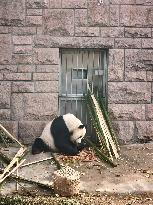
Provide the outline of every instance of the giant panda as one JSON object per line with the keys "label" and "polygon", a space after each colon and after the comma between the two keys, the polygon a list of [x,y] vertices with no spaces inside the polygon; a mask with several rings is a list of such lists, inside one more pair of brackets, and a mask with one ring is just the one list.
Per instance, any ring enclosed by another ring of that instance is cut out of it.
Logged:
{"label": "giant panda", "polygon": [[46,152],[49,151],[62,153],[68,155],[77,155],[85,146],[84,142],[82,142],[82,140],[86,133],[86,128],[84,124],[76,117],[73,114],[70,113],[57,117],[47,124],[44,129],[40,137],[36,138],[32,146],[32,154],[38,154],[42,152]]}

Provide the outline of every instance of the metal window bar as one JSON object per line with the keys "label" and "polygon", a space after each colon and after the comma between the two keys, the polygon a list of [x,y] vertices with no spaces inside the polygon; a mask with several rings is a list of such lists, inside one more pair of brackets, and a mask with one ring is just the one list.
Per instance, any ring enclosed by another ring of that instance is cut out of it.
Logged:
{"label": "metal window bar", "polygon": [[86,106],[83,98],[83,94],[87,92],[87,82],[89,82],[94,90],[100,91],[103,98],[107,103],[107,51],[100,49],[61,49],[60,54],[61,63],[60,74],[59,89],[60,87],[59,94],[59,114],[63,115],[69,112],[77,116],[83,123],[88,124],[88,128],[87,133],[89,135],[93,135],[93,129],[89,122],[89,118]]}

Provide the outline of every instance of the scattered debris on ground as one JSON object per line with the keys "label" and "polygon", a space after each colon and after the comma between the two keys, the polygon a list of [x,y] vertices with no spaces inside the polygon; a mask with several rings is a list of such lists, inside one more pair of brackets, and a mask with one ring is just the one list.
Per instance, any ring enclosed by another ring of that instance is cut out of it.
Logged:
{"label": "scattered debris on ground", "polygon": [[142,205],[153,205],[153,194],[151,193],[143,193],[141,194],[130,194],[126,195],[118,194],[102,194],[104,195],[98,194],[79,194],[78,196],[69,198],[64,197],[60,197],[57,195],[54,197],[45,197],[40,195],[38,196],[33,197],[29,196],[18,196],[20,195],[12,196],[4,196],[0,198],[0,205],[27,205],[51,205],[49,204],[56,205]]}

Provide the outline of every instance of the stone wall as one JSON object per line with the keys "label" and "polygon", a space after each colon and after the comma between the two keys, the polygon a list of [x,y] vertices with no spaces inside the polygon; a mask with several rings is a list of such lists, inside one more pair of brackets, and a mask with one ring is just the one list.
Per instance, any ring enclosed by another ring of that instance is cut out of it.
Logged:
{"label": "stone wall", "polygon": [[29,143],[34,137],[39,136],[46,122],[54,117],[58,111],[59,48],[107,48],[109,55],[108,60],[109,64],[108,71],[108,94],[109,110],[114,123],[115,128],[120,138],[123,143],[138,142],[144,139],[153,139],[153,28],[153,0],[0,0],[0,121],[10,132],[26,143]]}

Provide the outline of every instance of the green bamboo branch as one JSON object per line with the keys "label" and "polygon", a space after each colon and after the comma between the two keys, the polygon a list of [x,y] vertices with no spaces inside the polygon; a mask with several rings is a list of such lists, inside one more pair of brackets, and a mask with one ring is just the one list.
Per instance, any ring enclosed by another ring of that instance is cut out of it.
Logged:
{"label": "green bamboo branch", "polygon": [[100,94],[97,99],[101,108],[103,111],[104,116],[106,120],[106,122],[112,137],[116,145],[118,152],[120,150],[119,145],[117,140],[117,136],[116,138],[115,134],[111,121],[108,113],[104,105],[103,99],[100,97]]}
{"label": "green bamboo branch", "polygon": [[97,148],[96,145],[92,143],[89,139],[85,138],[86,142],[90,145],[91,145],[92,149],[93,148],[95,152],[98,156],[101,161],[106,162],[113,167],[114,167],[118,166],[104,154],[103,155],[102,151]]}

